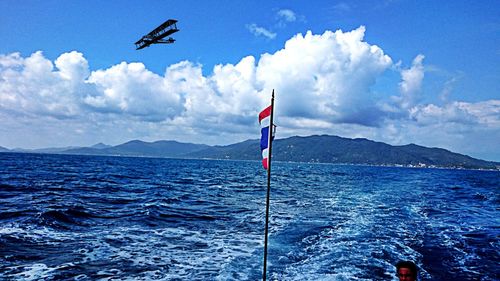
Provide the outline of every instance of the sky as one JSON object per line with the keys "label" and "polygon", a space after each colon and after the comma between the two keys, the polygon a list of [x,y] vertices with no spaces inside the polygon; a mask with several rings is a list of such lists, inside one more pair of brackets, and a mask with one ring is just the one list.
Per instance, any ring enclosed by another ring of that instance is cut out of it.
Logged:
{"label": "sky", "polygon": [[[225,145],[259,137],[258,113],[270,103],[271,91],[275,91],[275,120],[278,138],[326,134],[352,138],[366,138],[394,145],[414,144],[443,148],[482,159],[500,161],[500,1],[430,1],[396,0],[366,1],[183,1],[153,0],[146,1],[48,0],[2,0],[0,5],[0,146],[8,148],[38,148],[93,145],[97,143],[116,145],[135,139],[146,141],[169,140],[216,145]],[[133,43],[168,19],[178,20],[174,44],[154,45],[137,51]]]}

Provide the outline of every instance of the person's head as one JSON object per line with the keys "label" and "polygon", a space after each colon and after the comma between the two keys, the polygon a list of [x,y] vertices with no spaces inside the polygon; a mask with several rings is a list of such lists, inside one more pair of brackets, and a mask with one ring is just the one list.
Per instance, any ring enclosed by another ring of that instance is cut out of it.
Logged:
{"label": "person's head", "polygon": [[397,274],[398,277],[400,281],[413,281],[417,280],[417,267],[414,262],[408,261],[401,261],[396,264]]}

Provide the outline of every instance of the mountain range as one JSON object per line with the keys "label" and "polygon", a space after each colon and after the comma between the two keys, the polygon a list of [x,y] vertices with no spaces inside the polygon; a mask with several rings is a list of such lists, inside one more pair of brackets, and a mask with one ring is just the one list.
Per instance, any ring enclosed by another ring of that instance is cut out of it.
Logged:
{"label": "mountain range", "polygon": [[[476,159],[469,156],[456,153],[440,148],[430,148],[412,144],[395,146],[362,138],[352,139],[328,135],[300,137],[296,136],[282,139],[276,139],[273,143],[273,160],[291,162],[353,164],[391,166],[433,167],[467,168],[480,169],[500,169],[500,163]],[[22,152],[97,155],[128,156],[181,158],[210,159],[260,160],[259,140],[249,140],[225,146],[212,146],[201,144],[183,143],[175,141],[166,141],[146,142],[138,140],[134,140],[115,146],[111,146],[100,143],[90,147],[79,147],[53,148],[33,150],[10,150],[0,147],[0,152]]]}

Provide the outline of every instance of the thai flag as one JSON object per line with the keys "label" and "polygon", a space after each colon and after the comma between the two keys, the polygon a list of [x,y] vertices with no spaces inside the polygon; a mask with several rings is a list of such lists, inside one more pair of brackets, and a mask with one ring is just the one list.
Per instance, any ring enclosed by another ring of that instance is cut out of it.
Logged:
{"label": "thai flag", "polygon": [[261,136],[260,145],[262,156],[262,163],[264,168],[268,170],[269,148],[269,132],[271,127],[272,129],[270,122],[272,106],[269,106],[259,113],[259,121],[261,129]]}

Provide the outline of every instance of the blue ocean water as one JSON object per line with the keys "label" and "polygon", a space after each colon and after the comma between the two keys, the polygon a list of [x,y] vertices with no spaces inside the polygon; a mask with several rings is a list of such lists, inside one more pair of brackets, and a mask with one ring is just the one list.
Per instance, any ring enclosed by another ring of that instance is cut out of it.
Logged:
{"label": "blue ocean water", "polygon": [[[0,153],[0,280],[260,280],[262,273],[263,241],[266,185],[266,175],[258,161],[222,161]],[[420,269],[420,280],[500,280],[500,173],[488,171],[401,168],[287,163],[274,162],[273,167],[268,265],[268,280],[396,280],[394,264],[402,259],[415,261]]]}

